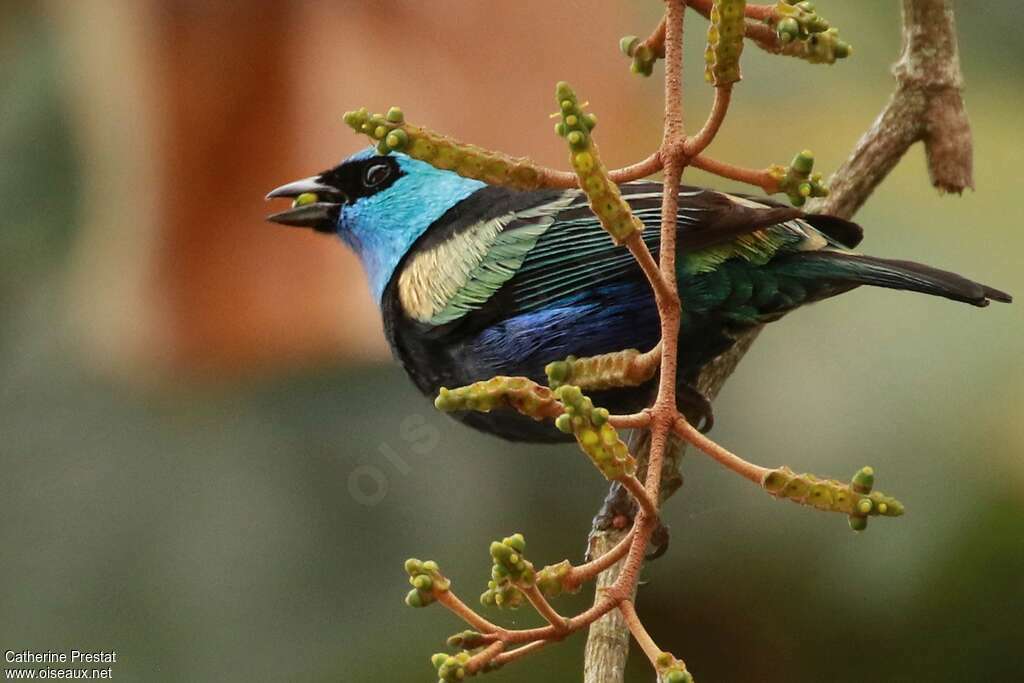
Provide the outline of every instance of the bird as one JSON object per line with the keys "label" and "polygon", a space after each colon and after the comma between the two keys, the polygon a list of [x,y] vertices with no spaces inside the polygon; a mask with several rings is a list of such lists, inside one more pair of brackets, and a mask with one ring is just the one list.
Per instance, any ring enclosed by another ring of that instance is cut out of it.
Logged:
{"label": "bird", "polygon": [[[659,315],[651,287],[631,253],[612,243],[579,189],[518,190],[470,179],[394,151],[383,156],[371,147],[354,154],[335,167],[271,191],[266,199],[292,198],[292,208],[269,216],[268,221],[336,236],[358,255],[382,316],[384,332],[394,354],[416,386],[426,395],[502,375],[526,377],[545,384],[545,365],[571,356],[586,357],[628,349],[649,350],[660,340]],[[704,431],[714,423],[709,401],[694,388],[700,369],[730,348],[742,330],[778,319],[795,309],[866,285],[924,293],[980,307],[1013,300],[1007,293],[929,265],[864,255],[854,250],[864,235],[859,225],[838,217],[807,213],[769,199],[682,185],[677,196],[677,279],[682,311],[677,358],[680,405],[698,406]],[[511,411],[461,412],[453,416],[472,427],[511,441],[552,444],[573,439],[551,426]],[[656,257],[659,251],[663,184],[645,179],[619,185],[622,196],[646,227],[641,236]],[[613,413],[633,413],[648,406],[657,377],[642,385],[593,391],[590,398]]]}

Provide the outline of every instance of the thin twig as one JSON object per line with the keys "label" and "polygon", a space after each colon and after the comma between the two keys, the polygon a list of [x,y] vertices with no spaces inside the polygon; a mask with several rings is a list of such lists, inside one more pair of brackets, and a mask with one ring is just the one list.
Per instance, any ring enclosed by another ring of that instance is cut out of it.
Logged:
{"label": "thin twig", "polygon": [[485,634],[493,633],[499,634],[506,630],[488,621],[459,599],[451,589],[441,591],[434,591],[437,601],[458,616],[475,629]]}
{"label": "thin twig", "polygon": [[557,630],[563,633],[567,630],[567,619],[558,613],[551,605],[535,583],[527,588],[521,589],[523,593],[531,604],[542,617]]}
{"label": "thin twig", "polygon": [[680,419],[674,423],[673,430],[675,434],[712,458],[722,465],[760,486],[767,475],[771,470],[751,463],[736,455],[701,433],[685,420]]}
{"label": "thin twig", "polygon": [[620,483],[629,491],[645,514],[649,519],[656,520],[659,516],[656,500],[651,497],[645,487],[635,476],[630,475],[619,479]]}
{"label": "thin twig", "polygon": [[650,415],[646,412],[641,412],[637,413],[624,415],[613,415],[609,416],[608,421],[612,426],[618,429],[635,429],[647,427],[650,423]]}
{"label": "thin twig", "polygon": [[568,588],[572,588],[590,580],[613,565],[626,554],[632,544],[635,527],[633,527],[613,548],[600,555],[590,562],[571,568],[564,581]]}
{"label": "thin twig", "polygon": [[699,132],[695,136],[687,138],[684,144],[684,149],[686,156],[691,158],[698,155],[706,149],[717,135],[721,125],[727,113],[731,99],[732,89],[732,83],[716,88],[712,108],[706,121]]}
{"label": "thin twig", "polygon": [[501,641],[495,641],[489,645],[484,649],[471,657],[465,666],[466,671],[471,674],[476,672],[484,667],[501,653],[506,644]]}
{"label": "thin twig", "polygon": [[718,176],[744,183],[761,188],[767,194],[773,194],[779,191],[778,182],[766,169],[749,169],[724,162],[705,156],[699,155],[690,159],[690,165]]}
{"label": "thin twig", "polygon": [[661,651],[651,637],[642,623],[636,612],[634,604],[631,600],[625,600],[619,604],[619,608],[631,633],[652,664],[655,663]]}
{"label": "thin twig", "polygon": [[551,641],[545,640],[537,640],[512,650],[503,652],[494,657],[493,663],[498,666],[502,666],[532,653],[548,644]]}
{"label": "thin twig", "polygon": [[[660,151],[656,151],[642,161],[618,169],[610,170],[608,174],[611,180],[618,184],[629,182],[645,178],[662,170]],[[559,170],[546,167],[538,167],[540,186],[555,189],[561,188],[565,189],[579,187],[578,176],[573,172]]]}

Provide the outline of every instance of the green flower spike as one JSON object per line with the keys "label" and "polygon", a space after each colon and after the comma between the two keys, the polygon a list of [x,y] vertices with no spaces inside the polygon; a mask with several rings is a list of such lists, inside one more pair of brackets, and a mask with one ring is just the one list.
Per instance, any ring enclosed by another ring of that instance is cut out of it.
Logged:
{"label": "green flower spike", "polygon": [[806,150],[796,155],[788,168],[778,165],[771,166],[768,171],[778,184],[778,191],[787,194],[792,204],[798,207],[804,205],[808,197],[823,197],[829,194],[828,188],[823,184],[821,173],[812,173],[814,161],[813,152]]}
{"label": "green flower spike", "polygon": [[653,67],[659,57],[653,50],[636,36],[625,36],[619,41],[619,46],[624,55],[632,58],[632,63],[630,68],[633,73],[646,77],[652,76],[653,71]]}
{"label": "green flower spike", "polygon": [[828,21],[816,13],[812,3],[793,0],[780,0],[775,7],[775,28],[784,54],[797,57],[813,63],[833,64],[836,60],[849,57],[852,53],[851,46],[840,39],[838,29],[831,27]]}
{"label": "green flower spike", "polygon": [[489,412],[496,408],[512,408],[523,414],[538,420],[558,416],[562,411],[551,390],[523,377],[511,377],[500,376],[463,387],[453,389],[441,388],[435,402],[435,407],[442,412],[463,411],[470,410],[482,412]]}
{"label": "green flower spike", "polygon": [[584,390],[601,390],[620,387],[637,386],[649,380],[657,370],[657,366],[653,364],[648,368],[638,369],[635,363],[637,358],[642,355],[637,349],[628,349],[622,351],[582,358],[570,356],[563,361],[550,362],[545,368],[551,388],[556,389],[565,384],[573,384]]}
{"label": "green flower spike", "polygon": [[525,158],[516,158],[451,139],[430,130],[407,123],[400,108],[392,107],[386,115],[372,114],[364,108],[344,113],[344,120],[354,131],[367,135],[376,145],[378,153],[402,152],[444,170],[451,170],[465,177],[480,180],[489,184],[524,190],[539,189],[542,175],[534,162]]}
{"label": "green flower spike", "polygon": [[714,0],[709,17],[710,21],[707,37],[707,46],[705,52],[705,79],[716,87],[729,86],[741,79],[739,61],[743,49],[745,29],[745,0]]}
{"label": "green flower spike", "polygon": [[822,510],[840,512],[848,515],[851,528],[856,531],[865,530],[868,516],[898,517],[904,513],[904,506],[899,501],[880,492],[872,490],[875,476],[871,467],[863,468],[855,474],[849,485],[833,480],[823,480],[810,473],[796,474],[786,466],[768,472],[762,483],[763,488],[774,496],[787,499]]}
{"label": "green flower spike", "polygon": [[613,480],[634,474],[636,469],[636,462],[612,425],[608,423],[609,412],[603,408],[595,408],[591,400],[583,394],[577,386],[563,384],[554,393],[565,407],[565,412],[556,419],[556,427],[565,433],[572,433],[583,451],[589,456],[594,464],[608,480]]}
{"label": "green flower spike", "polygon": [[685,664],[676,658],[671,653],[665,652],[661,652],[656,659],[655,666],[658,676],[658,683],[693,683],[693,676],[685,669]]}
{"label": "green flower spike", "polygon": [[616,244],[621,244],[630,235],[643,229],[643,223],[633,215],[627,203],[622,199],[619,188],[608,176],[607,170],[600,158],[597,146],[590,133],[596,124],[596,118],[591,114],[584,113],[572,88],[565,81],[557,84],[556,93],[560,109],[561,122],[556,125],[556,132],[568,142],[570,149],[570,161],[593,211]]}
{"label": "green flower spike", "polygon": [[409,576],[409,581],[413,588],[407,595],[405,599],[406,604],[411,607],[425,607],[436,601],[436,593],[446,591],[450,588],[450,581],[442,575],[436,562],[430,561],[422,561],[412,558],[405,562],[405,569]]}

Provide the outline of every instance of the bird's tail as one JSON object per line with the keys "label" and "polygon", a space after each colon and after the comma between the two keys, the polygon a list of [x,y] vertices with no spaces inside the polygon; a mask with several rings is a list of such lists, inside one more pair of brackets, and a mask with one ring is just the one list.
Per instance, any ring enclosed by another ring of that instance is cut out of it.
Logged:
{"label": "bird's tail", "polygon": [[800,270],[810,269],[820,278],[836,281],[870,285],[894,289],[920,292],[983,307],[994,301],[1009,303],[1013,300],[1009,294],[950,272],[914,262],[879,258],[839,251],[823,250],[797,254],[794,259],[800,261]]}

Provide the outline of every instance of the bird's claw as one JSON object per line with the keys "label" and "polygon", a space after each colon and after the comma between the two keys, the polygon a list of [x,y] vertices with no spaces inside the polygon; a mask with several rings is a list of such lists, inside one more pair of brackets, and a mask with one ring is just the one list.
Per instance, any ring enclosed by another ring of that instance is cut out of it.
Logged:
{"label": "bird's claw", "polygon": [[[600,510],[594,518],[585,554],[585,561],[592,561],[592,543],[596,534],[613,530],[625,531],[631,527],[639,510],[636,502],[625,488],[618,482],[613,482]],[[650,539],[653,549],[644,557],[648,562],[663,556],[669,547],[669,528],[660,522]]]}
{"label": "bird's claw", "polygon": [[670,536],[670,531],[668,526],[660,522],[658,526],[654,531],[651,537],[650,542],[652,546],[652,550],[645,555],[645,560],[649,562],[658,559],[667,552],[669,546]]}
{"label": "bird's claw", "polygon": [[713,428],[715,421],[712,403],[699,389],[688,383],[681,383],[679,386],[678,401],[683,404],[685,413],[697,416],[696,425],[701,434],[706,434]]}

